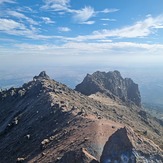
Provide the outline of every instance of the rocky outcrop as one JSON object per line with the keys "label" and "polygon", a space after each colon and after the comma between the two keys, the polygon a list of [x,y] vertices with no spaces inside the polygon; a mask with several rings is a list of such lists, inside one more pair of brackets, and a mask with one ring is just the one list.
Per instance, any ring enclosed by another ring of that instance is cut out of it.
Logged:
{"label": "rocky outcrop", "polygon": [[81,148],[80,150],[76,151],[70,151],[66,153],[65,154],[57,163],[71,163],[69,162],[74,163],[99,163],[99,161],[94,157],[90,154],[88,152],[85,148]]}
{"label": "rocky outcrop", "polygon": [[104,149],[101,158],[101,163],[109,162],[113,162],[115,161],[120,162],[124,162],[124,160],[126,160],[125,162],[127,162],[134,163],[135,161],[136,160],[132,150],[133,150],[133,146],[128,137],[126,128],[122,128],[118,130],[117,130],[109,139],[106,143],[104,147]]}
{"label": "rocky outcrop", "polygon": [[35,80],[40,79],[50,79],[50,77],[45,73],[47,72],[43,71],[42,72],[41,71],[39,75],[34,77],[33,79]]}
{"label": "rocky outcrop", "polygon": [[101,163],[112,162],[128,163],[145,162],[156,162],[161,163],[163,160],[163,156],[160,152],[160,155],[158,155],[158,146],[154,145],[155,144],[147,139],[142,139],[140,136],[136,135],[132,129],[124,127],[119,129],[109,138],[104,147],[100,161]]}
{"label": "rocky outcrop", "polygon": [[138,106],[141,106],[141,100],[140,93],[138,87],[138,85],[133,82],[130,78],[127,78],[123,79],[120,73],[121,72],[116,71],[105,73],[107,72],[103,72],[97,71],[91,75],[87,74],[82,83],[76,86],[75,90],[76,90],[86,95],[89,95],[94,94],[98,92],[104,93],[110,97],[113,98],[117,97],[123,101],[124,102],[129,103],[131,102]]}

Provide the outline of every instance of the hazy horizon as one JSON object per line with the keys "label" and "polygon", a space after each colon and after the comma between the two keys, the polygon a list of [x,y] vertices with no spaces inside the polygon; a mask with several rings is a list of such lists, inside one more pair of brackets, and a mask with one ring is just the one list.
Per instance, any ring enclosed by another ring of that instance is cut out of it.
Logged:
{"label": "hazy horizon", "polygon": [[142,95],[143,101],[152,101],[152,100],[163,103],[163,77],[160,75],[163,74],[163,23],[163,12],[162,8],[163,4],[163,0],[150,1],[152,0],[137,1],[123,0],[119,2],[105,0],[101,3],[97,0],[84,0],[77,3],[75,0],[43,0],[38,2],[32,1],[8,0],[0,0],[0,79],[0,88],[15,86],[19,86],[25,82],[29,81],[33,76],[38,74],[41,70],[46,70],[49,75],[52,78],[66,84],[72,88],[82,80],[87,73],[92,73],[97,70],[104,71],[108,71],[119,70],[123,77],[129,77],[139,84]]}

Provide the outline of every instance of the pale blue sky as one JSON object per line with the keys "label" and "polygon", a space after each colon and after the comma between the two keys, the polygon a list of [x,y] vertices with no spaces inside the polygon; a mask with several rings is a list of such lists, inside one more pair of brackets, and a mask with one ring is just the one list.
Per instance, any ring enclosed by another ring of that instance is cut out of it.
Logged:
{"label": "pale blue sky", "polygon": [[[7,83],[14,85],[18,79],[22,83],[38,73],[42,70],[46,70],[50,75],[54,74],[52,77],[56,79],[67,77],[72,77],[78,81],[87,73],[95,71],[99,69],[106,71],[123,68],[129,70],[133,76],[137,67],[141,71],[151,69],[155,72],[159,72],[163,66],[163,0],[89,0],[32,0],[0,0],[0,87],[8,85]],[[17,80],[12,83],[13,79]]]}

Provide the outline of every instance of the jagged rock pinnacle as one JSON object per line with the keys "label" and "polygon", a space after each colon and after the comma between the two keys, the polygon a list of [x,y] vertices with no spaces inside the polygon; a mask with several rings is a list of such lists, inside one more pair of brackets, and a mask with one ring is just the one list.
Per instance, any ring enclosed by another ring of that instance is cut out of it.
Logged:
{"label": "jagged rock pinnacle", "polygon": [[112,97],[114,96],[119,98],[120,99],[124,102],[129,103],[131,102],[140,107],[141,105],[141,100],[140,93],[138,87],[138,85],[133,82],[130,78],[127,78],[123,79],[119,71],[107,72],[108,73],[104,72],[97,71],[91,75],[87,74],[82,83],[78,84],[75,89],[76,90],[86,95],[89,95],[94,94],[98,92],[104,93],[109,96]]}
{"label": "jagged rock pinnacle", "polygon": [[35,80],[40,79],[50,79],[50,78],[46,73],[46,71],[42,71],[42,73],[41,71],[39,75],[34,77],[33,79]]}

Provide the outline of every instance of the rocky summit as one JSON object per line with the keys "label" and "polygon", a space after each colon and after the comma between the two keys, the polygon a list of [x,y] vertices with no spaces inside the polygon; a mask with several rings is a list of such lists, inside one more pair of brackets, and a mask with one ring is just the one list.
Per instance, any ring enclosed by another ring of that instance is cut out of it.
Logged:
{"label": "rocky summit", "polygon": [[138,87],[138,85],[133,82],[130,78],[127,78],[123,79],[119,71],[107,72],[102,72],[98,71],[92,74],[93,75],[87,74],[82,83],[76,86],[75,90],[80,92],[86,95],[90,95],[99,92],[103,93],[110,97],[114,99],[117,97],[123,101],[123,102],[130,103],[132,102],[133,103],[140,107],[141,105],[141,100],[140,93]]}
{"label": "rocky summit", "polygon": [[[0,92],[0,163],[7,163],[23,162],[34,163],[110,163],[136,163],[150,162],[163,163],[163,122],[153,117],[140,108],[140,94],[138,90],[138,85],[134,84],[131,79],[123,79],[118,71],[106,73],[97,72],[92,75],[87,75],[82,84],[76,86],[76,91],[69,88],[65,85],[53,80],[43,70],[39,75],[34,77],[31,81],[18,88],[12,88]],[[130,102],[130,106],[125,104]]]}

